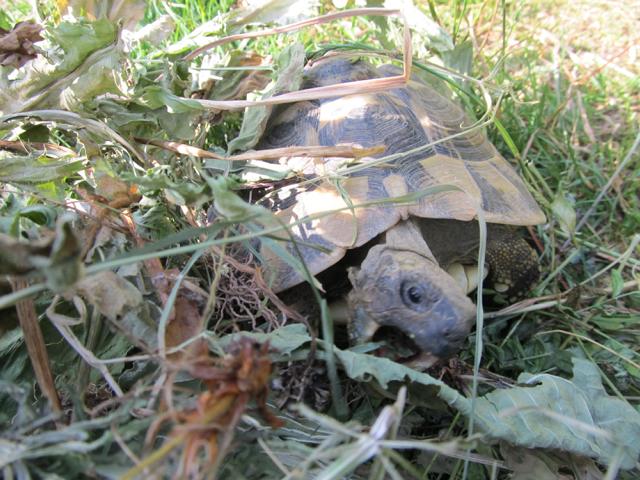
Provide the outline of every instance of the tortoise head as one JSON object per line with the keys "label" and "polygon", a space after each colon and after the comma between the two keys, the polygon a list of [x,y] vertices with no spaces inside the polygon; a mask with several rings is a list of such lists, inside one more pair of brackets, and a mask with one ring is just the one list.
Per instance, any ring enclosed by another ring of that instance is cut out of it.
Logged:
{"label": "tortoise head", "polygon": [[398,330],[412,342],[413,346],[432,363],[439,359],[447,358],[457,351],[470,331],[475,313],[475,307],[454,279],[438,266],[433,258],[413,251],[392,248],[388,245],[377,245],[371,248],[360,269],[350,268],[349,277],[353,287],[348,299],[350,318],[350,337],[356,344],[371,340],[380,327],[391,327]]}

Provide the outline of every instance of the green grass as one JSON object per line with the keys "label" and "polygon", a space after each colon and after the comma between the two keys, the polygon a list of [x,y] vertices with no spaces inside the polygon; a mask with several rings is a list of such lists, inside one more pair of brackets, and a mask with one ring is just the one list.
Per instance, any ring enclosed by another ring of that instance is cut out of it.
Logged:
{"label": "green grass", "polygon": [[[221,478],[505,478],[522,463],[541,478],[559,470],[576,478],[580,468],[613,478],[637,478],[638,468],[619,472],[615,456],[608,466],[558,450],[527,450],[514,444],[492,444],[477,425],[471,438],[467,418],[444,403],[430,379],[407,382],[407,397],[396,380],[386,388],[355,376],[325,342],[313,347],[299,331],[271,339],[273,368],[269,406],[287,425],[276,431],[255,407],[263,391],[250,390],[247,410],[239,397],[220,415],[224,397],[193,411],[204,390],[218,391],[192,369],[194,346],[219,357],[235,331],[269,332],[296,317],[267,293],[245,252],[263,228],[276,230],[267,217],[239,199],[252,200],[257,184],[220,181],[241,174],[245,166],[200,158],[134,142],[134,136],[182,143],[221,153],[240,130],[242,112],[203,112],[166,94],[195,99],[212,92],[210,84],[196,82],[193,76],[212,71],[222,88],[244,77],[248,53],[259,56],[269,67],[256,73],[262,89],[284,49],[299,41],[308,56],[330,45],[402,52],[400,23],[371,17],[347,18],[288,34],[235,42],[217,47],[190,64],[180,60],[193,46],[166,55],[162,48],[178,43],[201,25],[212,21],[212,38],[274,26],[234,24],[233,1],[202,2],[146,2],[143,25],[169,14],[176,27],[159,46],[145,41],[123,55],[122,84],[111,88],[111,97],[90,96],[68,108],[82,116],[77,124],[45,112],[40,125],[21,119],[0,125],[0,139],[50,143],[67,147],[71,153],[17,154],[15,150],[0,151],[24,159],[26,181],[18,181],[0,166],[0,232],[32,240],[50,234],[66,209],[78,212],[71,230],[89,245],[74,244],[73,235],[57,228],[57,244],[35,260],[37,251],[22,252],[2,245],[1,259],[16,257],[33,263],[29,289],[14,294],[3,279],[0,316],[0,424],[10,450],[0,460],[3,477],[52,473],[68,478],[117,478],[135,465],[150,467],[160,477],[187,471],[201,475],[212,467]],[[521,373],[573,378],[572,356],[593,362],[607,393],[638,408],[640,396],[640,252],[639,39],[633,11],[622,2],[611,6],[596,2],[500,2],[458,1],[448,4],[429,1],[421,10],[443,30],[414,35],[415,61],[440,61],[437,45],[449,33],[456,47],[468,42],[473,46],[472,82],[460,97],[478,117],[485,114],[481,86],[500,102],[488,131],[491,140],[518,170],[545,211],[548,223],[530,229],[531,241],[540,249],[541,280],[528,298],[506,314],[500,301],[486,305],[478,396],[516,381]],[[29,295],[42,330],[63,413],[56,419],[35,379],[13,303]],[[474,332],[457,359],[439,372],[446,385],[466,394],[471,391],[476,341]],[[185,447],[200,438],[193,427],[214,420],[221,427],[204,431],[202,438],[219,442],[219,457],[187,456]],[[0,26],[7,29],[31,14],[30,3],[18,2],[0,12]],[[69,166],[52,181],[42,182],[43,163],[81,160],[81,169]],[[48,4],[40,13],[48,31],[60,20],[56,7]],[[344,331],[324,323],[311,326],[340,343]],[[135,151],[103,128],[107,126],[146,153],[147,163],[137,160]],[[133,182],[142,197],[119,204],[115,201]],[[207,211],[213,202],[227,216],[206,227]],[[77,286],[81,274],[103,274],[98,284]],[[107,384],[110,375],[125,394],[118,398]],[[64,293],[54,312],[48,311],[56,293]],[[54,100],[31,109],[60,108]],[[205,70],[228,64],[241,70]],[[230,99],[221,87],[212,99]],[[333,11],[325,1],[318,13]],[[300,399],[307,405],[287,410]],[[273,171],[259,185],[277,177]],[[358,362],[376,361],[365,354]]]}

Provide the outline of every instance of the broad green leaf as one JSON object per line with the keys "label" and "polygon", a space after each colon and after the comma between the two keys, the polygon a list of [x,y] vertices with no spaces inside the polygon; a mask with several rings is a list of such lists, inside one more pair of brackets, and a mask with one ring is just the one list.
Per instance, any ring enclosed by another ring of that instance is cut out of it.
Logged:
{"label": "broad green leaf", "polygon": [[640,415],[628,402],[607,394],[602,384],[599,370],[594,364],[586,360],[574,358],[574,378],[570,380],[547,374],[531,375],[523,372],[517,380],[521,386],[508,389],[496,390],[476,400],[476,413],[480,428],[491,436],[530,448],[543,448],[564,450],[597,459],[601,463],[608,464],[621,455],[621,467],[627,469],[634,467],[640,453]]}
{"label": "broad green leaf", "polygon": [[445,66],[454,71],[466,75],[470,76],[473,62],[473,46],[471,41],[466,41],[456,45],[454,49],[443,51],[440,55]]}
{"label": "broad green leaf", "polygon": [[[270,88],[268,88],[261,98],[268,98],[280,94],[296,90],[300,87],[305,56],[303,45],[296,43],[282,50],[277,60],[277,69],[275,73],[275,80]],[[239,134],[228,144],[228,152],[231,153],[237,150],[246,150],[256,145],[263,133],[272,110],[272,106],[258,106],[245,109],[243,121]]]}
{"label": "broad green leaf", "polygon": [[307,332],[306,326],[302,324],[290,324],[277,329],[270,333],[252,332],[244,332],[227,335],[216,341],[220,346],[224,348],[243,337],[250,338],[261,343],[268,341],[270,345],[279,355],[288,356],[303,345],[311,341],[311,339]]}
{"label": "broad green leaf", "polygon": [[207,178],[207,182],[213,193],[215,211],[227,219],[233,221],[244,221],[258,217],[266,219],[270,216],[270,211],[258,205],[253,205],[246,202],[237,195],[233,189],[238,183],[229,177],[218,176],[214,178]]}
{"label": "broad green leaf", "polygon": [[6,152],[0,152],[0,182],[20,184],[39,184],[51,181],[59,181],[83,169],[84,165],[83,162],[76,159],[52,159],[40,156],[19,156],[10,154]]}
{"label": "broad green leaf", "polygon": [[392,9],[400,9],[404,11],[405,17],[409,27],[411,28],[415,36],[421,37],[425,40],[429,47],[439,52],[443,52],[454,48],[453,42],[449,33],[433,20],[428,17],[418,8],[414,4],[414,2],[402,0],[384,0],[384,7]]}
{"label": "broad green leaf", "polygon": [[248,53],[242,50],[233,50],[227,54],[224,69],[215,69],[216,63],[219,67],[219,60],[212,56],[203,59],[203,68],[210,63],[213,68],[209,70],[205,68],[198,72],[198,84],[203,86],[212,81],[214,77],[218,77],[208,97],[214,100],[244,99],[248,93],[264,88],[269,82],[270,67],[252,68],[253,67],[260,67],[263,58],[258,55]]}
{"label": "broad green leaf", "polygon": [[30,205],[21,198],[12,194],[8,194],[4,200],[0,208],[0,233],[4,233],[17,238],[24,232],[37,229],[37,226],[43,226],[53,229],[58,213],[54,207],[38,204]]}
{"label": "broad green leaf", "polygon": [[54,28],[47,30],[49,41],[48,45],[40,46],[46,50],[46,55],[41,55],[18,70],[16,75],[9,77],[7,68],[0,68],[0,113],[4,114],[47,107],[59,107],[66,101],[75,104],[93,99],[96,95],[111,92],[118,92],[118,85],[123,85],[121,64],[124,60],[122,49],[116,42],[118,28],[108,20],[99,20],[92,22],[82,20],[74,23],[65,21]]}
{"label": "broad green leaf", "polygon": [[201,112],[205,109],[198,102],[175,95],[164,87],[157,85],[151,85],[144,88],[139,98],[138,103],[152,109],[166,107],[167,111],[171,113],[184,113]]}
{"label": "broad green leaf", "polygon": [[154,173],[146,176],[136,176],[125,173],[121,175],[122,180],[126,181],[139,187],[143,194],[148,194],[155,190],[163,190],[165,194],[171,203],[179,205],[193,205],[198,206],[207,201],[211,200],[211,196],[209,186],[205,184],[199,185],[186,181],[173,181],[168,176]]}
{"label": "broad green leaf", "polygon": [[[55,28],[50,30],[49,33],[55,45],[61,49],[64,53],[60,58],[61,61],[55,67],[55,72],[59,75],[63,73],[68,73],[77,68],[90,54],[111,44],[116,41],[117,29],[116,24],[104,19],[91,22],[86,21],[70,22],[62,22]],[[43,78],[41,82],[46,81]]]}
{"label": "broad green leaf", "polygon": [[81,81],[76,81],[71,84],[60,92],[60,105],[65,109],[73,111],[80,111],[82,103],[92,100],[98,96],[108,93],[119,93],[125,89],[120,77],[116,74],[122,67],[122,59],[121,54],[116,48],[109,48],[104,51],[95,62],[89,62],[81,67],[76,73]]}

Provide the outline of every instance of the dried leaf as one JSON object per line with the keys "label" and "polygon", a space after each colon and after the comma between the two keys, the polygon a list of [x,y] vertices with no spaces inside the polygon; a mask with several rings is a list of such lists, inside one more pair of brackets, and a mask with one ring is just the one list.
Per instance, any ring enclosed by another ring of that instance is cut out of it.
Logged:
{"label": "dried leaf", "polygon": [[64,215],[57,222],[55,235],[49,259],[42,261],[36,257],[33,263],[40,267],[46,278],[47,287],[54,292],[65,292],[77,282],[84,274],[84,265],[81,259],[81,243],[73,230],[72,217]]}
{"label": "dried leaf", "polygon": [[96,193],[105,198],[109,205],[113,208],[121,208],[126,207],[139,200],[140,196],[137,190],[137,186],[128,183],[118,178],[105,173],[100,174],[96,173]]}
{"label": "dried leaf", "polygon": [[[3,114],[39,108],[59,106],[64,98],[68,102],[75,99],[76,102],[91,100],[99,93],[119,92],[119,85],[124,85],[122,63],[124,59],[121,46],[117,45],[117,26],[107,20],[98,20],[94,22],[79,21],[74,23],[63,22],[48,31],[51,43],[46,56],[41,56],[23,67],[15,78],[10,79],[5,75],[0,77],[0,103]],[[60,98],[65,90],[65,97]],[[83,78],[82,83],[77,80]]]}
{"label": "dried leaf", "polygon": [[80,257],[80,244],[72,229],[70,217],[61,217],[57,223],[55,235],[47,235],[46,237],[28,242],[18,240],[13,237],[0,233],[0,273],[11,275],[32,275],[39,274],[46,278],[47,286],[55,292],[63,292],[76,282],[83,274],[83,267]]}
{"label": "dried leaf", "polygon": [[[51,236],[27,242],[5,234],[0,232],[0,275],[26,275],[35,271],[36,269],[35,263],[38,263],[49,257],[53,240]],[[38,261],[34,263],[34,257],[38,257]]]}
{"label": "dried leaf", "polygon": [[[199,301],[183,289],[176,298],[173,309],[174,313],[173,317],[169,320],[165,334],[165,341],[167,349],[176,347],[193,338],[201,334],[204,328],[203,320]],[[208,350],[207,343],[203,338],[191,343],[183,350],[170,355],[169,358],[173,360],[182,359],[194,359],[207,354]]]}
{"label": "dried leaf", "polygon": [[126,312],[139,306],[142,302],[142,295],[138,289],[129,282],[112,271],[104,271],[84,278],[76,284],[77,291],[103,315],[110,320],[115,320]]}
{"label": "dried leaf", "polygon": [[37,57],[37,52],[33,44],[43,40],[40,34],[43,28],[39,25],[31,22],[18,22],[10,32],[0,28],[0,65],[5,66],[12,66],[15,68],[20,68],[30,60]]}

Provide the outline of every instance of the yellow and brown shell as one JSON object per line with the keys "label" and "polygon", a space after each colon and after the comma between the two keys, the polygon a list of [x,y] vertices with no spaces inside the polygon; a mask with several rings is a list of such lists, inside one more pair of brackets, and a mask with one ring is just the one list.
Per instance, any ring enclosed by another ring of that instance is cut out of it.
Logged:
{"label": "yellow and brown shell", "polygon": [[[345,175],[341,170],[320,176],[321,169],[338,163],[337,159],[290,159],[291,163],[310,162],[309,168],[303,169],[311,180],[282,190],[267,203],[282,221],[291,226],[291,234],[297,245],[287,241],[286,246],[289,253],[305,262],[310,272],[315,275],[339,261],[348,249],[359,247],[409,216],[446,219],[469,220],[477,218],[477,209],[482,208],[486,222],[522,226],[544,223],[545,216],[515,171],[490,142],[481,128],[471,128],[472,122],[461,108],[434,88],[413,77],[406,86],[379,93],[367,93],[291,104],[275,112],[270,119],[260,148],[271,148],[294,146],[333,146],[341,144],[354,144],[366,148],[384,146],[383,153],[357,160],[357,166]],[[305,88],[391,75],[397,73],[389,66],[375,67],[367,62],[336,57],[324,59],[305,69]],[[284,290],[301,282],[304,278],[278,254],[263,246],[261,252],[275,292]]]}

